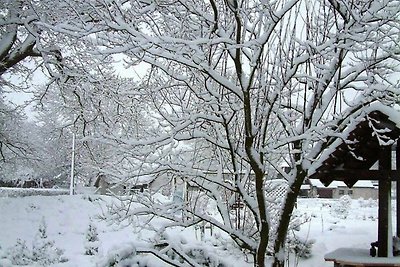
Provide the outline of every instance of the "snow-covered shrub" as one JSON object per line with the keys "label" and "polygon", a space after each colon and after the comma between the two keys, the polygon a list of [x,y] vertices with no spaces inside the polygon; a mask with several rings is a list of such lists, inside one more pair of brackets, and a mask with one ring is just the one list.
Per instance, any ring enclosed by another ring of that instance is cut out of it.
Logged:
{"label": "snow-covered shrub", "polygon": [[13,267],[13,265],[10,259],[8,259],[6,254],[4,250],[3,252],[1,245],[0,248],[0,266],[3,267]]}
{"label": "snow-covered shrub", "polygon": [[352,199],[348,195],[344,195],[332,206],[330,211],[333,216],[343,219],[346,219],[349,214],[350,206],[351,208]]}
{"label": "snow-covered shrub", "polygon": [[100,243],[99,241],[97,229],[93,222],[90,222],[86,233],[85,253],[85,255],[94,255],[98,253]]}
{"label": "snow-covered shrub", "polygon": [[289,227],[289,232],[286,243],[286,247],[288,252],[296,255],[301,258],[310,258],[312,255],[312,247],[316,240],[310,239],[305,239],[300,237],[295,234],[295,232],[300,231],[300,227],[305,224],[310,222],[311,218],[308,214],[304,213],[302,214],[298,213],[294,213],[292,216]]}
{"label": "snow-covered shrub", "polygon": [[288,230],[299,231],[301,226],[311,221],[310,217],[311,216],[306,213],[302,213],[294,212],[292,215],[289,225],[289,226]]}
{"label": "snow-covered shrub", "polygon": [[18,239],[16,244],[8,250],[8,257],[14,265],[26,265],[36,263],[42,266],[47,266],[55,263],[64,262],[68,260],[63,257],[63,251],[55,246],[54,241],[49,241],[47,238],[47,227],[44,218],[39,226],[38,232],[33,240],[32,247],[28,247],[25,240]]}
{"label": "snow-covered shrub", "polygon": [[167,256],[172,260],[177,261],[181,263],[188,262],[194,262],[200,266],[219,267],[224,267],[229,265],[224,264],[222,259],[215,252],[211,247],[203,244],[170,244],[174,249],[165,250],[163,253]]}
{"label": "snow-covered shrub", "polygon": [[128,243],[130,244],[125,244],[122,246],[117,247],[113,247],[107,254],[104,258],[99,261],[96,266],[99,267],[128,267],[126,266],[132,267],[139,266],[138,263],[139,262],[136,258],[136,248],[134,244]]}
{"label": "snow-covered shrub", "polygon": [[38,232],[37,234],[40,239],[46,239],[47,237],[47,225],[44,217],[42,217],[41,223],[39,225]]}
{"label": "snow-covered shrub", "polygon": [[0,257],[0,266],[3,267],[13,267],[13,265],[11,261],[9,259],[3,258],[1,259]]}
{"label": "snow-covered shrub", "polygon": [[287,245],[288,251],[293,253],[300,257],[301,258],[310,258],[312,255],[312,247],[316,240],[312,239],[307,240],[296,236],[292,235],[288,237]]}
{"label": "snow-covered shrub", "polygon": [[187,246],[184,250],[185,254],[192,259],[198,264],[201,266],[218,267],[224,267],[225,265],[223,264],[218,256],[207,249],[207,247],[199,246]]}
{"label": "snow-covered shrub", "polygon": [[32,261],[37,263],[43,266],[47,266],[55,263],[68,261],[62,256],[63,254],[63,250],[59,249],[60,248],[55,247],[54,241],[49,241],[45,239],[36,239],[33,244],[32,249],[32,258],[31,256]]}
{"label": "snow-covered shrub", "polygon": [[363,208],[370,208],[377,207],[378,205],[378,201],[376,200],[374,200],[370,198],[366,200],[365,200],[362,198],[361,198],[357,201],[359,202],[359,206]]}
{"label": "snow-covered shrub", "polygon": [[165,231],[161,233],[155,243],[161,245],[156,245],[155,248],[172,260],[179,263],[190,262],[195,263],[200,266],[219,267],[230,266],[229,264],[225,264],[223,257],[222,257],[216,253],[217,247],[219,252],[225,250],[231,253],[234,251],[234,247],[233,243],[228,249],[228,242],[222,238],[219,234],[213,236],[216,238],[203,239],[202,242],[188,242],[184,235],[177,234],[177,232],[169,233]]}
{"label": "snow-covered shrub", "polygon": [[14,265],[27,265],[31,263],[32,263],[31,254],[33,253],[28,248],[26,244],[26,241],[18,238],[15,245],[8,250],[8,257]]}
{"label": "snow-covered shrub", "polygon": [[37,188],[10,188],[0,187],[0,197],[19,197],[34,196],[38,195],[45,196],[65,195],[69,195],[69,190],[65,189],[57,189]]}

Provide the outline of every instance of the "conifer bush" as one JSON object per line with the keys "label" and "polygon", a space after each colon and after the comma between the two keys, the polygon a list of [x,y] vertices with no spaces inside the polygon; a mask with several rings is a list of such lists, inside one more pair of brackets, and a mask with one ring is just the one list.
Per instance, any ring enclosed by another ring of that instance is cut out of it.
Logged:
{"label": "conifer bush", "polygon": [[68,261],[63,256],[64,251],[56,247],[54,241],[48,240],[47,231],[47,224],[43,218],[33,241],[31,247],[27,245],[25,240],[18,239],[15,245],[8,250],[8,257],[12,264],[17,265],[24,265],[37,264],[41,266],[48,266],[52,264]]}
{"label": "conifer bush", "polygon": [[94,222],[90,222],[86,233],[85,253],[85,255],[95,255],[98,253],[100,242],[98,236],[97,228],[96,227],[93,223]]}

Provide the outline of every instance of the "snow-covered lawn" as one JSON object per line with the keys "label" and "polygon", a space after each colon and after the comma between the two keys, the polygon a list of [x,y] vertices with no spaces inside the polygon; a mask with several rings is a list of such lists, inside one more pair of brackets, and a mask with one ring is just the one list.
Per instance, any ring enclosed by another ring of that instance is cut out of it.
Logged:
{"label": "snow-covered lawn", "polygon": [[[34,196],[14,198],[0,196],[0,266],[15,266],[10,264],[10,259],[21,260],[21,255],[26,252],[30,253],[44,243],[49,244],[46,248],[47,256],[62,261],[51,265],[63,267],[71,266],[102,266],[113,257],[112,252],[129,253],[132,248],[140,246],[146,247],[149,238],[156,238],[150,230],[139,230],[133,227],[123,227],[100,219],[99,215],[106,210],[106,204],[112,201],[111,197],[76,195],[74,196]],[[297,209],[295,213],[299,218],[309,218],[308,222],[301,225],[300,230],[295,234],[307,240],[315,240],[312,251],[312,257],[308,259],[300,259],[298,266],[309,267],[333,266],[333,263],[324,263],[323,255],[339,247],[349,247],[369,249],[369,244],[377,239],[377,202],[365,200],[352,200],[348,209],[336,209],[338,200],[316,199],[299,199]],[[223,266],[253,266],[245,261],[245,257],[231,244],[224,242],[220,234],[214,230],[214,236],[210,236],[207,231],[205,252],[210,254],[221,253]],[[199,233],[177,230],[170,235],[188,246],[198,246]],[[92,244],[99,247],[97,255],[87,255],[88,243],[88,230],[90,222],[94,226],[98,241]],[[140,256],[142,264],[148,262],[148,266],[166,266],[150,256]],[[38,264],[30,262],[28,266],[44,266],[43,260]],[[226,249],[218,253],[212,246]],[[289,265],[295,266],[295,260],[292,256]],[[43,227],[47,238],[43,238]],[[132,222],[139,226],[142,222]],[[155,225],[161,221],[154,220]]]}

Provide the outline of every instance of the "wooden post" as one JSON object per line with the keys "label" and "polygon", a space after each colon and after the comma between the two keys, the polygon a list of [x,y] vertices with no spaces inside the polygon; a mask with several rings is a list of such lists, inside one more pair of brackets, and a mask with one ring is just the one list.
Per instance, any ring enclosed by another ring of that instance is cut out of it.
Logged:
{"label": "wooden post", "polygon": [[[400,178],[397,174],[395,178],[396,182],[396,211],[397,215],[396,222],[396,231],[397,237],[399,237],[400,239]],[[398,139],[396,149],[396,169],[397,171],[400,170],[400,139]]]}
{"label": "wooden post", "polygon": [[[396,229],[397,237],[399,237],[400,239],[400,177],[397,177],[396,186],[396,211],[397,217],[396,222],[397,224]],[[400,162],[400,157],[399,160]]]}
{"label": "wooden post", "polygon": [[[391,201],[391,181],[390,177],[381,177],[379,181],[379,194],[378,227],[378,257],[393,257],[392,249],[391,245],[392,243],[391,224],[391,219],[389,217],[391,206],[390,199]],[[386,146],[381,148],[380,152],[379,163],[379,170],[391,170],[391,146]]]}

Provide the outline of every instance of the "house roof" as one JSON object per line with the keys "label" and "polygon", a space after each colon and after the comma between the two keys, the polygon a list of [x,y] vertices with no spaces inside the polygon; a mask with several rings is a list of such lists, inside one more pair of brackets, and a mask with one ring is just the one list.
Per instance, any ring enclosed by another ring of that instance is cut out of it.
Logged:
{"label": "house roof", "polygon": [[100,174],[99,174],[96,179],[94,185],[94,186],[99,187],[100,179],[109,184],[109,185],[122,184],[141,185],[145,184],[149,184],[155,180],[157,176],[151,175],[142,175],[128,178],[124,180],[122,179],[118,179],[110,175]]}
{"label": "house roof", "polygon": [[[347,185],[342,181],[333,181],[327,186],[326,186],[318,179],[310,179],[310,184],[318,188],[333,188],[331,189],[342,187],[347,187]],[[372,181],[368,180],[359,180],[361,181],[357,181],[353,186],[353,188],[376,188],[373,183]]]}
{"label": "house roof", "polygon": [[136,176],[129,179],[128,181],[129,183],[138,184],[148,184],[152,182],[156,177],[153,175],[139,175],[141,176]]}
{"label": "house roof", "polygon": [[102,179],[102,181],[107,183],[108,184],[113,185],[111,184],[116,184],[117,182],[114,178],[108,175],[106,175],[102,173],[100,173],[100,175],[99,173],[94,181],[94,184],[92,184],[96,187],[98,187],[100,186],[100,182]]}
{"label": "house roof", "polygon": [[400,135],[400,113],[393,108],[377,103],[368,107],[361,112],[359,117],[355,118],[344,130],[340,137],[333,137],[326,141],[327,147],[320,156],[319,160],[309,172],[309,178],[315,179],[319,179],[325,186],[329,186],[333,181],[342,181],[349,187],[354,186],[358,180],[365,179],[379,179],[379,177],[364,177],[371,176],[371,172],[361,172],[364,171],[369,171],[379,158],[381,148],[393,145]]}

